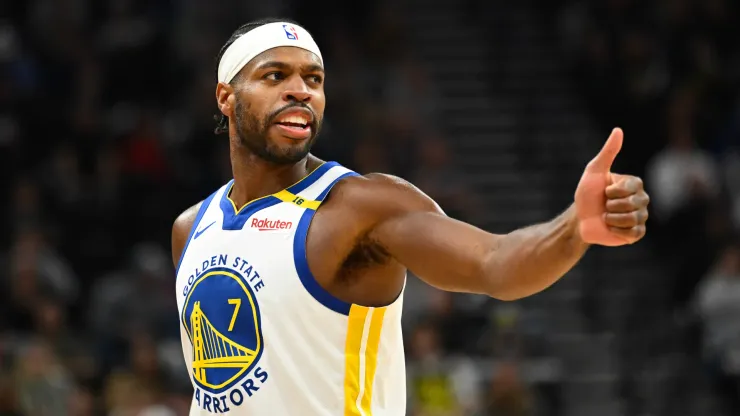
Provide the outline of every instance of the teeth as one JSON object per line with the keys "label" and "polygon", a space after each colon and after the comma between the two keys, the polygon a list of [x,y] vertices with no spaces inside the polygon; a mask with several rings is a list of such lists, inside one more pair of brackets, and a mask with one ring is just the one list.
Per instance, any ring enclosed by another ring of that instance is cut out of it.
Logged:
{"label": "teeth", "polygon": [[290,123],[300,124],[304,125],[308,124],[308,119],[304,117],[300,116],[297,116],[293,115],[295,116],[290,116],[282,118],[279,122]]}

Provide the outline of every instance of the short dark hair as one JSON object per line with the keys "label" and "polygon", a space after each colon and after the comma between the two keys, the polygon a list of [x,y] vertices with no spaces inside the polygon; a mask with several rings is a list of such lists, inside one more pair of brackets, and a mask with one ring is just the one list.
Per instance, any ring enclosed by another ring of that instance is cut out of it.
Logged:
{"label": "short dark hair", "polygon": [[[227,48],[238,38],[256,28],[266,24],[280,22],[284,22],[296,25],[300,25],[300,24],[291,19],[279,18],[264,18],[244,24],[234,31],[230,37],[222,47],[219,52],[216,59],[216,77],[218,77],[218,65]],[[228,132],[228,118],[220,112],[213,116],[217,123],[214,132],[216,135]],[[228,84],[232,84],[238,81],[239,77],[237,74]]]}

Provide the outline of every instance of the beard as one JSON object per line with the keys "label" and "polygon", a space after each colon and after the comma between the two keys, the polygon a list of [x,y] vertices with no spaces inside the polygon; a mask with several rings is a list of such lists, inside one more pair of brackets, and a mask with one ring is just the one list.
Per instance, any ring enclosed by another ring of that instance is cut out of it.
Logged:
{"label": "beard", "polygon": [[[240,100],[236,97],[235,117],[238,139],[240,143],[258,157],[273,164],[293,164],[299,162],[307,156],[318,135],[322,123],[308,106],[298,103],[290,104],[271,113],[261,122],[254,113],[248,111]],[[305,108],[312,112],[314,121],[310,124],[312,136],[295,146],[282,147],[270,140],[268,130],[274,124],[274,120],[280,112],[292,107],[300,107]]]}

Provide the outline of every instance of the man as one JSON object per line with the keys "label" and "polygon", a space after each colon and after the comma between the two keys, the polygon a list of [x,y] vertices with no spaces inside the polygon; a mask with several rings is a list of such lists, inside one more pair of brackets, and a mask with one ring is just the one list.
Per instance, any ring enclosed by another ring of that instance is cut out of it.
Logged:
{"label": "man", "polygon": [[444,290],[482,294],[503,300],[514,300],[542,291],[572,268],[591,244],[618,246],[637,242],[645,233],[648,198],[638,178],[608,172],[622,144],[622,131],[615,128],[601,152],[589,163],[576,191],[574,205],[552,221],[499,236],[447,217],[433,200],[403,180],[383,174],[358,175],[334,162],[323,162],[309,152],[323,121],[325,103],[323,56],[307,31],[293,22],[269,20],[240,27],[220,52],[216,98],[223,117],[217,130],[228,130],[233,180],[178,217],[173,226],[173,260],[178,270],[176,283],[184,355],[195,388],[191,414],[294,415],[405,415],[405,371],[400,319],[407,268],[431,285]]}

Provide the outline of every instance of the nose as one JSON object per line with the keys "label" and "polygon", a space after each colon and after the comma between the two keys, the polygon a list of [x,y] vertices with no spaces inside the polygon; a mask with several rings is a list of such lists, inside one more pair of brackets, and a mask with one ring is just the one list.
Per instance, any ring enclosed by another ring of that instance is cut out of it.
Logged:
{"label": "nose", "polygon": [[283,91],[282,96],[283,100],[287,102],[296,102],[309,103],[313,95],[312,91],[308,87],[302,78],[295,75],[286,85],[286,89]]}

